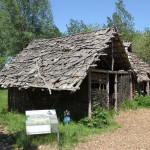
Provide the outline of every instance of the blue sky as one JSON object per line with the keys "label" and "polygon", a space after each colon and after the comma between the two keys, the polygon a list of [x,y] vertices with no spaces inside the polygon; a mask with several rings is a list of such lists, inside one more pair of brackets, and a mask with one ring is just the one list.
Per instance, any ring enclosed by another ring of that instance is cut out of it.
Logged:
{"label": "blue sky", "polygon": [[[65,32],[66,30],[66,24],[68,24],[70,19],[72,18],[76,20],[83,20],[85,24],[94,23],[98,23],[101,25],[107,21],[107,16],[111,17],[113,13],[115,10],[115,4],[116,0],[51,0],[52,10],[52,11],[54,18],[54,22],[61,32]],[[136,30],[140,30],[140,31],[144,30],[145,27],[150,27],[150,0],[124,0],[124,4],[126,5],[126,9],[134,18],[135,26]]]}

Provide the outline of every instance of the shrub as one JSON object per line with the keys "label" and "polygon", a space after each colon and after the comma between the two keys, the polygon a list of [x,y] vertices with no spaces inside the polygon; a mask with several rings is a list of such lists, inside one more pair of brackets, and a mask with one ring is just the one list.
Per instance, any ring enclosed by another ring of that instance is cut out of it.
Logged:
{"label": "shrub", "polygon": [[102,108],[97,104],[96,103],[93,107],[94,111],[92,113],[92,117],[91,119],[87,117],[84,118],[79,121],[79,123],[80,123],[91,128],[100,128],[110,125],[110,119],[109,115],[106,110],[105,110]]}
{"label": "shrub", "polygon": [[120,109],[124,111],[132,109],[133,110],[137,109],[138,107],[137,102],[134,101],[128,98],[128,99],[125,100],[121,103],[120,108]]}
{"label": "shrub", "polygon": [[149,109],[150,105],[150,96],[146,95],[148,96],[145,96],[137,94],[134,99],[135,101],[136,103],[137,101],[138,106],[142,107],[146,107],[147,108],[148,107]]}

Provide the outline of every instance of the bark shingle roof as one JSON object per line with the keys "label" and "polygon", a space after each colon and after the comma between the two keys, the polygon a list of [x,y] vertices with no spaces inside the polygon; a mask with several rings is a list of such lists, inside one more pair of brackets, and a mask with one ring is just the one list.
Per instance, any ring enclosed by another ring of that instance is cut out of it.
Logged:
{"label": "bark shingle roof", "polygon": [[[130,42],[124,42],[123,44],[125,47],[126,52],[128,56],[129,61],[131,65],[132,70],[137,74],[137,78],[138,82],[147,81],[149,81],[150,80],[148,76],[149,73],[150,75],[150,66],[145,62],[133,53],[131,49],[132,49],[132,46]],[[129,51],[128,49],[129,47]]]}
{"label": "bark shingle roof", "polygon": [[38,40],[34,41],[28,45],[29,46],[16,56],[14,60],[3,68],[0,73],[0,85],[9,87],[8,86],[12,87],[13,86],[26,88],[31,87],[36,87],[52,89],[57,90],[67,90],[76,91],[80,86],[83,80],[86,76],[89,69],[98,59],[100,55],[104,55],[104,50],[109,46],[108,44],[111,40],[117,33],[115,28],[109,28],[96,31],[84,33],[63,37],[51,39]]}

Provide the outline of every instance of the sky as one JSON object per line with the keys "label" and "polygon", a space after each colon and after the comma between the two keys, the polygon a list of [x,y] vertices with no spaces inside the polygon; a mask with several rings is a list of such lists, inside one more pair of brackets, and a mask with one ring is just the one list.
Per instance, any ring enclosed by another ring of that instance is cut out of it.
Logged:
{"label": "sky", "polygon": [[[85,24],[92,24],[97,23],[101,25],[106,24],[107,22],[107,17],[111,17],[113,13],[115,10],[115,4],[116,0],[51,0],[51,4],[53,16],[54,18],[54,22],[61,32],[65,32],[66,30],[66,24],[70,24],[69,23],[70,18],[81,21],[82,19]],[[145,27],[150,27],[150,0],[124,0],[125,8],[134,18],[135,28],[137,30],[143,31]]]}

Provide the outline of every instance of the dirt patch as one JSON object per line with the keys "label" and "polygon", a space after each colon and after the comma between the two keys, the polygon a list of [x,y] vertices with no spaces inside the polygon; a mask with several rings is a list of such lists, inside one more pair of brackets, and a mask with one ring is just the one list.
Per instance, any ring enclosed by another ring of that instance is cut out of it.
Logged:
{"label": "dirt patch", "polygon": [[9,135],[6,129],[2,128],[2,126],[0,126],[0,150],[11,150],[12,148],[9,143],[8,137],[9,139]]}
{"label": "dirt patch", "polygon": [[97,150],[150,150],[150,110],[146,109],[138,109],[140,110],[125,112],[123,112],[118,115],[115,116],[115,120],[122,126],[116,132],[112,133],[104,133],[106,134],[92,136],[88,142],[84,143],[79,143],[77,147],[72,150],[92,150],[90,149]]}

